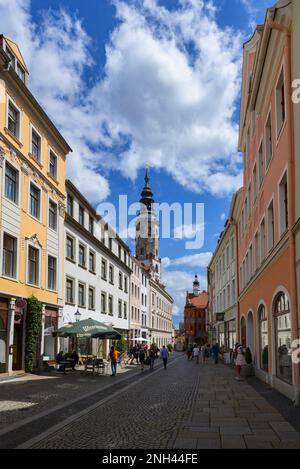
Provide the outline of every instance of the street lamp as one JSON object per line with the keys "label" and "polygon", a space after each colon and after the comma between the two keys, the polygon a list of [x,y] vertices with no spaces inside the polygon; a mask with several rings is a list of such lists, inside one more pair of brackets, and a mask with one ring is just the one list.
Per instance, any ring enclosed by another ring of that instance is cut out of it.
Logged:
{"label": "street lamp", "polygon": [[79,321],[82,314],[80,312],[78,308],[75,314],[74,313],[75,317],[77,323]]}

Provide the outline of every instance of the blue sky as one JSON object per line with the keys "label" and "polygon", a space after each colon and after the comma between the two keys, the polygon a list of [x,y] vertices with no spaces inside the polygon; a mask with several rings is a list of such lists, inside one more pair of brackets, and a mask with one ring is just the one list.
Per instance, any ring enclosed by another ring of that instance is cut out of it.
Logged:
{"label": "blue sky", "polygon": [[145,164],[149,161],[151,184],[157,202],[205,203],[204,245],[199,251],[186,251],[185,240],[163,240],[160,244],[160,255],[164,260],[164,279],[175,301],[175,326],[181,318],[186,290],[191,287],[194,274],[199,273],[202,289],[206,288],[206,265],[215,247],[229,208],[232,194],[242,183],[241,157],[237,152],[237,142],[242,44],[252,34],[254,25],[264,21],[267,6],[271,6],[271,0],[112,0],[0,0],[0,31],[18,41],[30,69],[30,87],[38,100],[50,115],[74,150],[68,161],[68,175],[96,208],[103,200],[117,204],[119,194],[127,194],[129,203],[137,201],[142,188]]}

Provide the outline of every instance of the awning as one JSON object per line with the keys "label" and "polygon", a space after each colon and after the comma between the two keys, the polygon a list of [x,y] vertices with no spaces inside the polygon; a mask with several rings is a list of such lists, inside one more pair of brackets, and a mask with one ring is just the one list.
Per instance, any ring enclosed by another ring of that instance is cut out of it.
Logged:
{"label": "awning", "polygon": [[57,330],[52,332],[53,337],[64,337],[91,338],[108,339],[119,340],[123,337],[110,326],[105,324],[89,318],[89,319],[80,321],[73,323],[68,324],[62,327]]}

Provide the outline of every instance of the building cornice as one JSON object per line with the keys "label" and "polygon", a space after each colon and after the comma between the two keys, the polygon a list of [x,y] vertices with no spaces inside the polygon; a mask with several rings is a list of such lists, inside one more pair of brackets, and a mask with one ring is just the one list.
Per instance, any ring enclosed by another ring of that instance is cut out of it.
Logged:
{"label": "building cornice", "polygon": [[[73,151],[57,128],[51,120],[38,102],[23,81],[19,77],[15,71],[11,66],[8,71],[0,70],[4,73],[7,74],[8,80],[11,86],[15,88],[21,97],[26,99],[32,109],[36,114],[39,119],[43,122],[45,126],[53,136],[55,142],[60,145],[61,148],[65,155],[66,154]],[[4,50],[0,46],[0,54],[2,61],[2,65],[6,65],[8,62],[8,57]]]}

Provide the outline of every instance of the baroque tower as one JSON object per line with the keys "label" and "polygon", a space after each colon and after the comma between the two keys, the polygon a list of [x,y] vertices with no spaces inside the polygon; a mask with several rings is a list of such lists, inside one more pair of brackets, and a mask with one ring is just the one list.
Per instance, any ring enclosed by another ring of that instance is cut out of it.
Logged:
{"label": "baroque tower", "polygon": [[152,274],[155,278],[160,279],[161,269],[161,260],[159,257],[158,243],[159,239],[159,226],[153,204],[154,204],[153,193],[150,187],[149,182],[148,168],[146,168],[145,181],[145,185],[141,193],[140,204],[140,209],[139,216],[136,223],[136,258],[140,261],[152,268]]}

